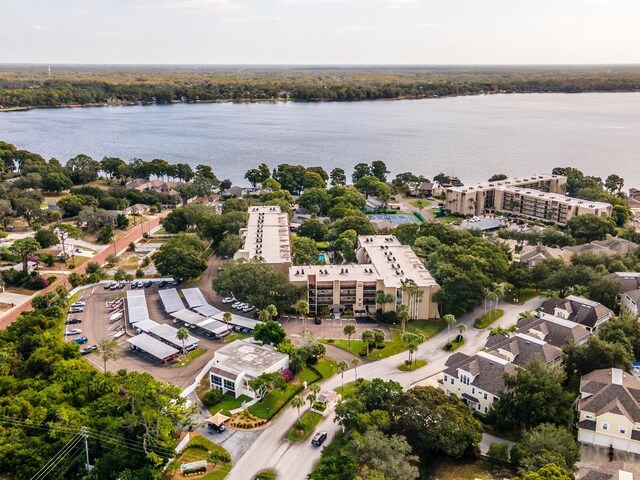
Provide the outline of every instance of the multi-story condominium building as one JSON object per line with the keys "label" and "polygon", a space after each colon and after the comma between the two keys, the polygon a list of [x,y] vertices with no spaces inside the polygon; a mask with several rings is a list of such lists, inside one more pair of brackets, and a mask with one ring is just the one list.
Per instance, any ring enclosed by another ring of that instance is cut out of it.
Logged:
{"label": "multi-story condominium building", "polygon": [[614,316],[612,311],[600,303],[580,297],[570,295],[565,298],[551,298],[542,303],[541,310],[543,313],[574,322],[583,325],[588,331],[592,333],[596,331],[597,327],[611,319]]}
{"label": "multi-story condominium building", "polygon": [[292,263],[291,247],[289,233],[289,222],[288,215],[280,210],[279,206],[253,206],[248,209],[249,217],[246,228],[240,230],[240,235],[243,241],[243,247],[234,254],[234,259],[247,259],[260,258],[276,269],[287,272]]}
{"label": "multi-story condominium building", "polygon": [[588,444],[597,445],[640,454],[640,379],[620,369],[612,368],[597,370],[582,377],[580,387],[580,396],[577,403],[577,409],[579,413],[578,434],[578,441]]}
{"label": "multi-story condominium building", "polygon": [[[293,266],[288,270],[291,283],[308,287],[308,300],[312,312],[318,313],[325,307],[335,312],[350,308],[357,314],[372,313],[377,308],[381,308],[385,311],[395,310],[399,304],[408,304],[410,311],[410,318],[415,319],[439,318],[438,305],[431,299],[439,287],[422,262],[409,246],[403,245],[393,236],[385,235],[359,236],[356,256],[359,263],[354,265],[327,265]],[[412,280],[422,292],[421,299],[402,290],[405,280]],[[382,291],[393,298],[392,302],[381,305],[376,304],[376,291]]]}
{"label": "multi-story condominium building", "polygon": [[611,215],[612,206],[607,203],[576,199],[562,194],[562,187],[566,182],[566,177],[558,175],[548,175],[544,174],[523,178],[511,178],[504,180],[492,182],[485,182],[474,186],[454,187],[448,188],[446,192],[446,208],[453,213],[464,215],[479,215],[483,213],[505,212],[528,218],[541,220],[563,225],[572,217],[585,214],[606,215]]}
{"label": "multi-story condominium building", "polygon": [[289,367],[289,356],[276,351],[270,346],[262,346],[241,340],[237,340],[222,347],[214,353],[213,362],[209,372],[211,388],[220,390],[224,393],[233,394],[236,398],[243,394],[253,398],[256,397],[256,393],[249,387],[249,382],[264,373],[281,372]]}

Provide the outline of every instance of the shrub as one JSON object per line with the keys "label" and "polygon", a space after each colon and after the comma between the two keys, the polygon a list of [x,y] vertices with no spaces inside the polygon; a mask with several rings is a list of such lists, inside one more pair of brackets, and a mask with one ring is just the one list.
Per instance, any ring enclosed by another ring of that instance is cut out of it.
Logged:
{"label": "shrub", "polygon": [[99,264],[95,262],[88,262],[86,265],[86,273],[88,274],[97,273],[99,274],[102,270]]}
{"label": "shrub", "polygon": [[487,454],[488,458],[493,462],[500,463],[509,463],[509,445],[506,443],[491,443]]}
{"label": "shrub", "polygon": [[287,383],[291,382],[294,378],[294,376],[293,372],[289,369],[286,369],[281,372],[281,373]]}
{"label": "shrub", "polygon": [[27,286],[28,288],[38,290],[42,289],[48,286],[49,284],[48,280],[43,277],[39,276],[32,279]]}
{"label": "shrub", "polygon": [[453,347],[453,344],[450,342],[449,342],[445,344],[444,349],[444,350],[449,351],[451,351]]}
{"label": "shrub", "polygon": [[145,274],[143,270],[139,269],[137,269],[135,274],[136,278],[143,278]]}
{"label": "shrub", "polygon": [[379,308],[376,312],[376,320],[381,323],[392,324],[396,324],[398,319],[397,317],[397,313],[394,311],[382,312]]}
{"label": "shrub", "polygon": [[204,405],[208,407],[211,407],[219,403],[222,399],[223,395],[221,391],[216,389],[211,389],[204,394],[201,400]]}

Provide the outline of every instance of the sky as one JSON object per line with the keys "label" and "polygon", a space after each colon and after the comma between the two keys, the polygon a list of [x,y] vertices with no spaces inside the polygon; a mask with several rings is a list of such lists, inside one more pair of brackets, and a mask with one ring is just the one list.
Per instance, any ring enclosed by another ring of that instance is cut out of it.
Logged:
{"label": "sky", "polygon": [[178,64],[403,64],[426,65],[475,64],[601,64],[640,63],[640,0],[0,0],[2,27],[0,31],[0,63]]}

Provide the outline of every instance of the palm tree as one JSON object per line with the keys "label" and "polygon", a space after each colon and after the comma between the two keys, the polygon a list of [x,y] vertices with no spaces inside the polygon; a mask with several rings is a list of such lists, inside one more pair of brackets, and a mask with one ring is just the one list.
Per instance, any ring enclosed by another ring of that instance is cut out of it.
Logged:
{"label": "palm tree", "polygon": [[353,366],[355,374],[356,380],[356,381],[358,380],[357,371],[357,366],[360,362],[361,361],[357,358],[353,358],[351,361],[351,363]]}
{"label": "palm tree", "polygon": [[375,341],[375,336],[373,331],[369,329],[368,329],[364,331],[363,331],[361,335],[362,341],[365,342],[366,346],[366,353],[368,357],[369,353],[370,344]]}
{"label": "palm tree", "polygon": [[496,292],[492,290],[488,290],[486,293],[486,297],[489,301],[490,309],[490,313],[493,309],[492,305],[493,301],[497,301],[498,297],[499,298]]}
{"label": "palm tree", "polygon": [[317,396],[321,389],[320,385],[316,383],[313,383],[309,388],[309,389],[313,394]]}
{"label": "palm tree", "polygon": [[343,329],[343,333],[348,337],[348,348],[350,351],[350,342],[352,335],[356,334],[356,330],[355,325],[351,324],[353,323],[349,323],[345,325]]}
{"label": "palm tree", "polygon": [[459,332],[459,340],[462,341],[463,335],[462,335],[465,330],[466,332],[466,327],[464,324],[460,324],[456,326]]}
{"label": "palm tree", "polygon": [[182,327],[178,329],[176,333],[176,337],[177,339],[182,341],[182,350],[184,354],[185,348],[185,341],[189,336],[189,332],[187,328],[186,327]]}
{"label": "palm tree", "polygon": [[301,423],[301,419],[300,410],[305,404],[305,400],[301,397],[297,396],[292,399],[291,403],[291,407],[297,409],[299,423]]}
{"label": "palm tree", "polygon": [[343,389],[344,391],[344,371],[348,369],[349,365],[346,361],[342,360],[337,365],[340,370],[341,374],[342,391]]}
{"label": "palm tree", "polygon": [[231,312],[226,311],[228,312],[224,312],[223,317],[223,321],[228,324],[229,323],[230,323],[232,319],[232,315]]}
{"label": "palm tree", "polygon": [[384,343],[385,339],[385,334],[382,330],[378,329],[373,329],[374,341],[376,348],[380,345]]}
{"label": "palm tree", "polygon": [[398,306],[397,311],[397,316],[399,320],[400,318],[401,324],[401,332],[404,333],[405,331],[406,321],[409,319],[410,313],[408,305],[404,304],[402,304]]}
{"label": "palm tree", "polygon": [[457,320],[456,320],[455,316],[451,314],[446,314],[448,315],[444,315],[443,319],[447,324],[448,343],[450,343],[450,327],[455,324]]}
{"label": "palm tree", "polygon": [[301,300],[296,303],[296,309],[297,313],[303,317],[307,317],[308,313],[309,315],[310,307],[308,301],[304,300]]}
{"label": "palm tree", "polygon": [[412,356],[415,351],[417,351],[418,345],[424,341],[425,339],[422,334],[410,333],[409,332],[402,335],[402,339],[407,345],[409,353],[409,363],[412,363]]}
{"label": "palm tree", "polygon": [[272,320],[276,315],[277,317],[277,308],[272,304],[270,304],[259,312],[259,319],[263,321],[267,321]]}
{"label": "palm tree", "polygon": [[312,393],[311,393],[307,395],[306,399],[309,403],[310,407],[309,408],[311,409],[316,401],[317,399],[317,398],[316,394]]}
{"label": "palm tree", "polygon": [[524,319],[532,317],[533,315],[531,311],[523,311],[518,314],[518,319]]}

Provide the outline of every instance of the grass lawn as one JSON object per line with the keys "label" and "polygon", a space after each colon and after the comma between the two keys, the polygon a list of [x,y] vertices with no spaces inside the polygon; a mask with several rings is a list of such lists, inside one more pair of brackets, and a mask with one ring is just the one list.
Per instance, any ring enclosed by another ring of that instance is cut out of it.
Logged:
{"label": "grass lawn", "polygon": [[409,203],[414,207],[420,209],[421,209],[429,208],[431,205],[433,203],[427,200],[414,200]]}
{"label": "grass lawn", "polygon": [[500,467],[496,467],[482,460],[460,460],[447,458],[446,460],[436,460],[434,465],[428,475],[427,479],[450,480],[473,479],[484,480],[494,480],[512,477],[513,473]]}
{"label": "grass lawn", "polygon": [[241,340],[249,337],[252,335],[241,333],[233,333],[223,339],[221,342],[226,344],[232,342],[236,340]]}
{"label": "grass lawn", "polygon": [[[447,351],[452,352],[456,350],[461,347],[465,343],[464,338],[459,341],[459,342],[455,339],[447,344],[446,343],[444,350]],[[451,348],[447,349],[446,345],[451,345]]]}
{"label": "grass lawn", "polygon": [[315,367],[321,374],[323,380],[331,377],[335,375],[338,369],[337,364],[334,360],[329,358],[325,358],[317,363]]}
{"label": "grass lawn", "polygon": [[253,405],[248,409],[250,413],[259,418],[266,419],[270,419],[299,392],[302,390],[301,380],[298,379],[288,384],[285,390],[283,391],[276,390],[271,392],[263,399],[259,402]]}
{"label": "grass lawn", "polygon": [[183,367],[188,365],[207,351],[201,348],[199,348],[190,352],[189,352],[178,361],[177,363],[173,364],[173,367]]}
{"label": "grass lawn", "polygon": [[[382,358],[386,358],[406,350],[406,344],[402,341],[400,332],[396,330],[392,330],[392,340],[384,342],[384,348],[381,349],[369,348],[369,354],[366,358],[370,360],[377,360]],[[356,355],[366,350],[366,343],[360,340],[351,340],[351,348],[349,348],[349,341],[340,339],[330,342],[322,338],[321,342],[330,344]]]}
{"label": "grass lawn", "polygon": [[251,398],[245,395],[235,398],[229,395],[224,395],[222,400],[218,403],[208,408],[209,412],[213,415],[220,411],[225,415],[230,416],[230,411],[242,407],[243,402],[247,402],[251,400]]}
{"label": "grass lawn", "polygon": [[398,368],[400,371],[407,372],[413,371],[417,369],[427,365],[427,363],[425,360],[421,360],[419,359],[414,362],[409,366],[404,363],[399,366]]}
{"label": "grass lawn", "polygon": [[535,289],[530,288],[526,289],[521,289],[519,293],[512,289],[510,289],[505,293],[504,299],[507,303],[514,304],[520,304],[525,302],[539,295],[539,292]]}
{"label": "grass lawn", "polygon": [[302,430],[297,430],[298,422],[292,427],[287,438],[291,441],[295,442],[299,442],[305,440],[315,428],[320,421],[323,417],[323,416],[314,412],[307,411],[301,418]]}
{"label": "grass lawn", "polygon": [[437,319],[433,320],[411,320],[406,323],[406,331],[408,332],[421,334],[428,340],[447,327],[446,321],[442,319]]}
{"label": "grass lawn", "polygon": [[341,395],[341,396],[343,400],[348,397],[357,393],[359,386],[357,381],[355,382],[351,382],[345,385],[344,388],[340,387],[336,389],[336,392]]}
{"label": "grass lawn", "polygon": [[276,473],[272,470],[265,470],[260,472],[256,475],[255,480],[276,480],[277,476]]}
{"label": "grass lawn", "polygon": [[[226,478],[231,466],[231,458],[228,452],[222,447],[197,434],[192,434],[191,439],[184,450],[175,459],[167,468],[167,478],[175,479],[184,478],[180,471],[180,465],[183,463],[188,463],[200,460],[206,460],[210,461],[207,471],[204,475],[198,475],[197,478],[204,480],[221,480]],[[224,457],[228,458],[229,462],[224,462],[218,459]]]}
{"label": "grass lawn", "polygon": [[474,327],[478,329],[483,329],[489,326],[495,321],[503,316],[504,312],[502,309],[492,309],[481,317],[475,320]]}
{"label": "grass lawn", "polygon": [[315,372],[308,368],[304,368],[298,375],[298,377],[297,377],[301,383],[306,381],[308,385],[309,384],[316,381],[320,378]]}

